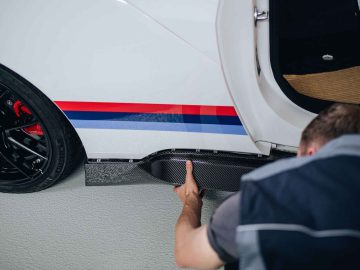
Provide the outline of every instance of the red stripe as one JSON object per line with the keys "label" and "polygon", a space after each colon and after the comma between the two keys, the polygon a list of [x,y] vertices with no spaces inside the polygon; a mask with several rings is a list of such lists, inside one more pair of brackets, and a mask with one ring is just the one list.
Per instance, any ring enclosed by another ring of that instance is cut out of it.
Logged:
{"label": "red stripe", "polygon": [[84,102],[62,101],[55,101],[61,110],[66,111],[81,111],[104,112],[113,112],[136,113],[146,113],[169,114],[179,114],[202,115],[232,116],[238,116],[233,106],[216,106],[194,105],[161,104],[128,103],[119,103],[97,102]]}

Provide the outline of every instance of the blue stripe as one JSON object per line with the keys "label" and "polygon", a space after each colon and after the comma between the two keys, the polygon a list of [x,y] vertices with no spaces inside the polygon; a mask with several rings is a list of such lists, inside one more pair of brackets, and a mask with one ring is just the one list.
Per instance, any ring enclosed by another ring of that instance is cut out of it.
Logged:
{"label": "blue stripe", "polygon": [[69,119],[74,120],[98,120],[121,121],[148,122],[159,122],[182,123],[190,123],[209,124],[232,125],[241,125],[240,119],[236,116],[222,116],[200,115],[189,115],[167,114],[159,114],[129,113],[107,112],[89,112],[69,111],[65,111],[65,113]]}
{"label": "blue stripe", "polygon": [[169,131],[196,132],[207,133],[233,134],[236,135],[246,135],[245,128],[241,125],[223,125],[188,123],[178,123],[156,122],[141,122],[119,121],[115,121],[99,120],[95,121],[91,120],[71,120],[72,124],[77,128],[109,129],[139,130],[146,130]]}

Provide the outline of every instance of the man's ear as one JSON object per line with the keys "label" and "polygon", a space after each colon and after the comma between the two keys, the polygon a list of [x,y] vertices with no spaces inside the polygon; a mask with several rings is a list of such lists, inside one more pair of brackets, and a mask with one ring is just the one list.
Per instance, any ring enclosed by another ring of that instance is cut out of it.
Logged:
{"label": "man's ear", "polygon": [[297,154],[298,157],[305,156],[311,156],[315,154],[320,148],[321,147],[318,143],[314,142],[305,146],[302,144],[300,144]]}
{"label": "man's ear", "polygon": [[315,147],[308,147],[306,150],[306,156],[310,156],[314,155],[317,151]]}
{"label": "man's ear", "polygon": [[321,147],[321,146],[318,142],[314,142],[312,143],[308,146],[306,150],[306,154],[307,156],[311,156],[317,153],[318,151]]}

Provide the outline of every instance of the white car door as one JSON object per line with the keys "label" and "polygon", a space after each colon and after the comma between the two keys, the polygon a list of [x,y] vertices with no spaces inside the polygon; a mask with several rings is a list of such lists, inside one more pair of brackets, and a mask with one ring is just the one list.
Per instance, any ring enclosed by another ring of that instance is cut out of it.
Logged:
{"label": "white car door", "polygon": [[[221,0],[219,6],[217,20],[217,38],[222,66],[225,78],[234,103],[247,132],[258,146],[270,144],[277,148],[293,149],[298,146],[301,131],[315,115],[301,108],[289,100],[283,93],[274,78],[270,65],[269,26],[268,14],[269,8],[269,0],[245,0],[241,1],[235,0]],[[259,13],[257,17],[254,13]]]}

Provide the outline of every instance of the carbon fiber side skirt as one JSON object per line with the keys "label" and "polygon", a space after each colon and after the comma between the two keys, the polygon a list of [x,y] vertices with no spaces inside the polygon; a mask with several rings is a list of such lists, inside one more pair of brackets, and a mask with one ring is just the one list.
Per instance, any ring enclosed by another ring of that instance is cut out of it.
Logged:
{"label": "carbon fiber side skirt", "polygon": [[155,153],[141,160],[89,160],[85,165],[86,181],[86,185],[91,186],[155,183],[164,183],[172,185],[180,185],[184,183],[185,171],[185,160],[192,160],[194,165],[194,176],[200,188],[209,190],[238,191],[240,188],[240,179],[243,174],[247,173],[256,168],[285,156],[289,156],[289,154],[273,154],[267,157],[255,155],[212,151],[174,150],[167,150]]}

